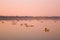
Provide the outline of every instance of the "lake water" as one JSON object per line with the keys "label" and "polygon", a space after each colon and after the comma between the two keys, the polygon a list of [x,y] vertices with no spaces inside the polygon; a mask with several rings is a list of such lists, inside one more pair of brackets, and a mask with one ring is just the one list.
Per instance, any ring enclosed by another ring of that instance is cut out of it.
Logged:
{"label": "lake water", "polygon": [[[35,20],[31,21],[33,20],[29,20],[25,21],[27,20],[22,20],[18,21],[14,20],[15,21],[11,20],[10,21],[8,20],[6,21],[0,21],[0,40],[60,40],[60,20]],[[46,29],[50,31],[47,31],[46,32],[45,28],[48,28]]]}

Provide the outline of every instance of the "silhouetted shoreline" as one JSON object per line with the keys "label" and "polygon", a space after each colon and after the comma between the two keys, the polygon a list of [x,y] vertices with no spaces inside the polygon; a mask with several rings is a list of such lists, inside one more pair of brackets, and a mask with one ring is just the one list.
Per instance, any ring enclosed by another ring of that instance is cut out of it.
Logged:
{"label": "silhouetted shoreline", "polygon": [[0,16],[0,20],[60,20],[60,16],[49,16],[51,17],[47,16]]}

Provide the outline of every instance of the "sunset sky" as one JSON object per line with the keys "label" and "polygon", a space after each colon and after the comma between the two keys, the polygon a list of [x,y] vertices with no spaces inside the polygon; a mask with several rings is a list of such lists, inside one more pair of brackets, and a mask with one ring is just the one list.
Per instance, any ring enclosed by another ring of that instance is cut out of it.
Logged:
{"label": "sunset sky", "polygon": [[0,0],[0,15],[4,15],[7,16],[5,15],[9,16],[7,15],[12,16],[10,15],[19,16],[60,16],[60,0]]}
{"label": "sunset sky", "polygon": [[[59,32],[60,28],[60,20],[32,20],[34,21],[30,20],[25,21],[27,20],[25,20],[21,21],[23,20],[18,21],[14,20],[11,20],[7,21],[9,20],[5,21],[7,20],[2,21],[4,20],[0,20],[0,40],[2,39],[6,40],[4,39],[10,39],[8,40],[12,39],[16,39],[15,40],[22,38],[22,39],[27,38],[27,39],[31,38],[29,39],[34,38],[36,40],[36,37],[38,39],[39,38],[41,40],[41,39],[44,40],[51,40],[49,39],[54,40],[60,40],[60,30]],[[0,0],[0,16],[60,16],[60,0]],[[49,32],[46,32],[44,31],[46,27],[47,28],[49,29]],[[33,27],[27,26],[29,27],[26,27],[26,23],[28,25],[33,25]],[[23,26],[20,25],[23,24]]]}

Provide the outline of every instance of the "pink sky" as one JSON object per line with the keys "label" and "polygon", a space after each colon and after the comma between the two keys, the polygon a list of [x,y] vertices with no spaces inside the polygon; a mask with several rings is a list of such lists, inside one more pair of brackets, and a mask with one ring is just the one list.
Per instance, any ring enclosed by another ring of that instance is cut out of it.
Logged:
{"label": "pink sky", "polygon": [[20,16],[60,16],[60,0],[0,0],[0,15],[12,15],[17,16],[15,15]]}
{"label": "pink sky", "polygon": [[[48,39],[60,39],[60,31],[59,30],[60,30],[60,20],[55,20],[56,21],[56,23],[53,20],[45,20],[45,21],[44,20],[36,21],[36,20],[35,21],[33,20],[33,21],[22,21],[21,20],[19,22],[18,21],[16,25],[12,25],[12,22],[13,22],[12,20],[11,21],[0,21],[0,40],[2,38],[4,39],[4,38],[10,38],[11,37],[11,38],[19,38],[19,37],[22,37],[23,38],[23,37],[29,37],[30,38],[30,37],[40,37],[40,38],[44,39],[44,38],[48,38]],[[60,16],[60,0],[0,0],[0,15],[5,15],[5,16],[9,16],[10,15],[11,16],[12,15],[12,16]],[[33,24],[34,25],[34,27],[31,27],[31,28],[29,27],[29,28],[27,28],[24,26],[23,27],[20,26],[22,22],[23,24],[27,23],[29,25],[29,24]],[[43,31],[45,27],[49,28],[50,32],[47,33]],[[43,23],[41,23],[42,21]],[[4,23],[1,23],[4,22]],[[35,26],[35,25],[37,25]],[[29,36],[31,36],[29,37]]]}

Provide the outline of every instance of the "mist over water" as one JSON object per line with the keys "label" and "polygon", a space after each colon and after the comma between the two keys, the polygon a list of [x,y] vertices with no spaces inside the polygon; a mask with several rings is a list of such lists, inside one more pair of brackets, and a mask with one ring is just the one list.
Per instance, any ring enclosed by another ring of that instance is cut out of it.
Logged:
{"label": "mist over water", "polygon": [[[32,40],[34,39],[34,40],[40,39],[40,40],[59,40],[60,39],[60,31],[59,30],[60,30],[60,27],[59,26],[60,26],[60,20],[33,20],[33,21],[32,20],[28,20],[26,21],[24,20],[22,21],[22,20],[18,21],[15,20],[15,21],[12,21],[12,20],[11,21],[3,21],[3,22],[2,21],[0,21],[0,40],[5,40],[6,39],[6,40],[23,40],[26,39],[26,40],[31,39]],[[25,25],[21,26],[21,24],[24,24],[27,23],[28,25],[34,25],[33,27],[27,27]],[[44,30],[45,30],[45,28],[48,28],[49,29],[49,32],[45,32]],[[4,22],[4,23],[3,23]],[[14,24],[15,23],[15,24]]]}

